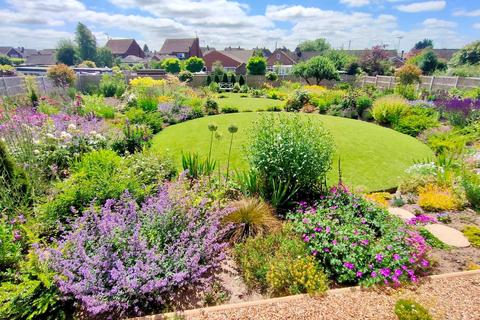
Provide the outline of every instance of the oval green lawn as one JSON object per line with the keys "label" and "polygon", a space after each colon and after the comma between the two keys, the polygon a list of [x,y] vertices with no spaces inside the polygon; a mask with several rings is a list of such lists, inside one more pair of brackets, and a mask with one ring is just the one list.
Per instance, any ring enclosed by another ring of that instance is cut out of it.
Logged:
{"label": "oval green lawn", "polygon": [[[404,170],[413,164],[415,160],[433,159],[433,153],[428,147],[414,138],[374,124],[361,121],[337,117],[323,115],[301,114],[305,117],[311,117],[316,121],[321,122],[333,135],[336,146],[336,153],[332,170],[329,175],[329,183],[336,183],[338,176],[338,156],[341,157],[342,176],[345,184],[369,191],[386,190],[397,186],[399,177],[404,174]],[[153,138],[152,150],[173,156],[181,168],[181,153],[191,151],[206,157],[208,153],[210,141],[210,133],[207,127],[210,123],[218,124],[218,131],[222,136],[220,140],[214,139],[212,156],[222,168],[226,166],[230,136],[227,129],[230,124],[235,124],[240,129],[234,136],[230,169],[246,169],[248,165],[245,159],[244,147],[254,122],[262,113],[238,113],[234,114],[225,114],[201,118],[168,127]]]}
{"label": "oval green lawn", "polygon": [[284,103],[280,100],[271,99],[263,98],[243,97],[241,96],[245,94],[225,92],[220,94],[225,97],[216,99],[221,109],[225,107],[236,107],[240,112],[247,111],[258,111],[261,109],[265,110],[270,107],[281,107]]}

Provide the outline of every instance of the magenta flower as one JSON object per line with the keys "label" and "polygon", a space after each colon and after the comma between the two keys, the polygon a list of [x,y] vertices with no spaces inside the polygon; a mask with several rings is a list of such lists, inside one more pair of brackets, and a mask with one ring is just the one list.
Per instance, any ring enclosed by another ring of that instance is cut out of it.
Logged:
{"label": "magenta flower", "polygon": [[344,268],[345,267],[351,270],[354,269],[354,265],[352,263],[348,262],[344,262],[343,266],[344,264]]}
{"label": "magenta flower", "polygon": [[391,271],[389,268],[381,268],[380,270],[380,274],[384,276],[384,277],[388,277],[390,275]]}
{"label": "magenta flower", "polygon": [[396,254],[394,254],[393,257],[393,259],[397,261],[401,259],[400,255]]}
{"label": "magenta flower", "polygon": [[374,270],[372,273],[371,271],[371,276],[372,278],[376,278],[377,276],[377,274]]}
{"label": "magenta flower", "polygon": [[358,271],[357,270],[356,275],[358,278],[362,277],[363,273],[364,272]]}
{"label": "magenta flower", "polygon": [[383,255],[381,254],[376,254],[375,258],[377,261],[378,262],[382,262],[383,259]]}

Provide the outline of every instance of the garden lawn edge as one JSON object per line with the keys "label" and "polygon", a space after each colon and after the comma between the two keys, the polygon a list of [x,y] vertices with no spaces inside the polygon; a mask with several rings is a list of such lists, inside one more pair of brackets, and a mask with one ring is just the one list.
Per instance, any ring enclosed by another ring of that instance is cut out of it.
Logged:
{"label": "garden lawn edge", "polygon": [[[309,296],[308,294],[300,294],[274,298],[263,299],[259,300],[236,303],[207,307],[192,309],[179,312],[181,314],[185,316],[196,316],[213,312],[224,311],[262,305],[273,304],[283,302],[291,302],[299,300]],[[480,270],[473,270],[469,271],[465,271],[433,275],[421,278],[421,281],[437,279],[445,279],[465,277],[480,275]],[[327,290],[325,294],[328,295],[341,295],[363,290],[369,290],[360,286],[340,288]],[[156,320],[169,319],[176,314],[173,312],[168,313],[132,318],[129,320]]]}

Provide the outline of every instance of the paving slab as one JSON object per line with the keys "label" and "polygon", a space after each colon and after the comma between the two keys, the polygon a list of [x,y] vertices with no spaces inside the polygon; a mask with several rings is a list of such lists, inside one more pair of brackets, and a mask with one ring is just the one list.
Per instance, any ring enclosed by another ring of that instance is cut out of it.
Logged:
{"label": "paving slab", "polygon": [[415,215],[409,211],[401,208],[393,207],[389,207],[388,209],[389,213],[398,217],[406,221],[410,220],[410,219],[415,217]]}
{"label": "paving slab", "polygon": [[466,247],[470,246],[468,239],[464,236],[462,232],[461,232],[456,229],[440,224],[430,224],[425,226],[425,230],[426,229],[441,241],[446,244],[450,246],[457,247]]}

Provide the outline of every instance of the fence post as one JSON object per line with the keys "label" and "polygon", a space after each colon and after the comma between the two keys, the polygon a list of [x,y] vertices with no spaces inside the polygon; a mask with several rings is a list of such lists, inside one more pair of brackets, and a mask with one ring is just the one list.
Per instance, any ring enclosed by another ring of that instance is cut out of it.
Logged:
{"label": "fence post", "polygon": [[393,82],[394,77],[392,76],[391,75],[388,85],[388,89],[391,89]]}
{"label": "fence post", "polygon": [[459,87],[458,86],[459,80],[459,76],[457,76],[456,79],[454,87],[455,88]]}
{"label": "fence post", "polygon": [[364,74],[362,81],[362,88],[364,88],[366,81],[366,77]]}
{"label": "fence post", "polygon": [[432,76],[432,77],[429,87],[429,91],[432,91],[434,83],[435,77],[436,76]]}
{"label": "fence post", "polygon": [[378,75],[376,75],[375,78],[374,86],[377,87],[378,77]]}
{"label": "fence post", "polygon": [[8,96],[8,87],[6,82],[5,77],[2,77],[5,90],[5,96]]}
{"label": "fence post", "polygon": [[47,91],[45,81],[45,76],[41,76],[42,84],[44,91],[44,95],[47,95]]}

